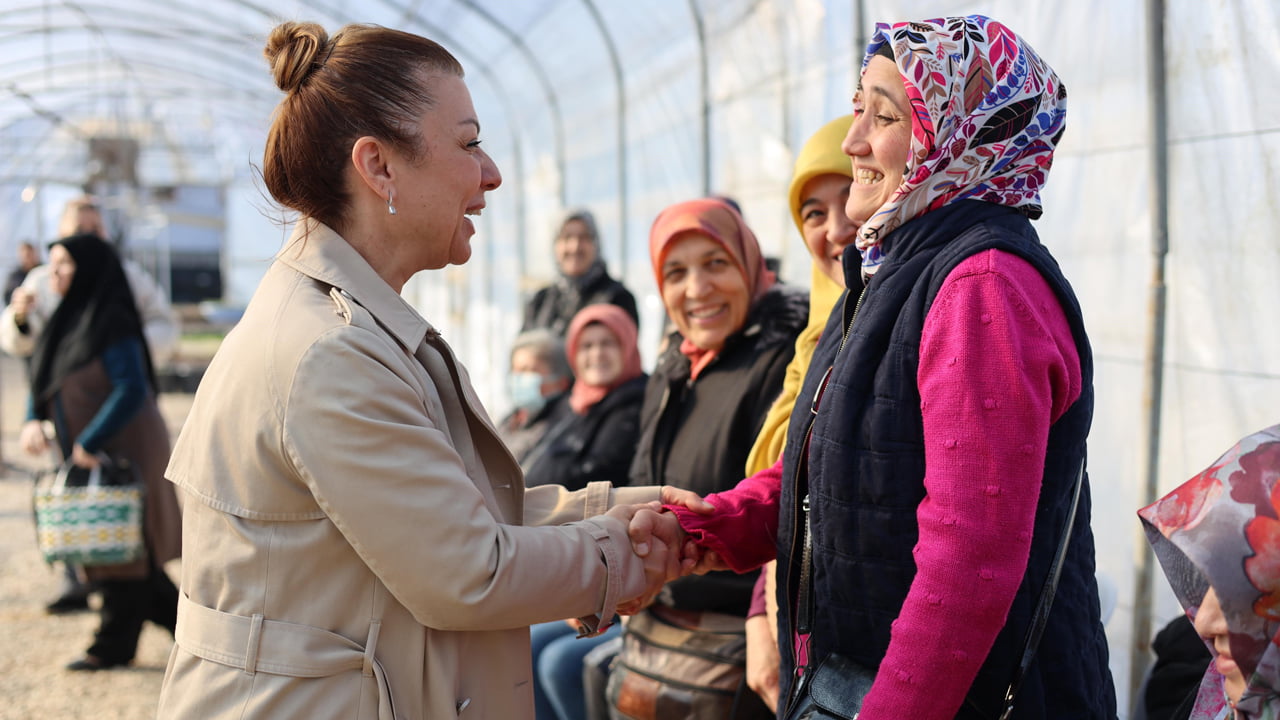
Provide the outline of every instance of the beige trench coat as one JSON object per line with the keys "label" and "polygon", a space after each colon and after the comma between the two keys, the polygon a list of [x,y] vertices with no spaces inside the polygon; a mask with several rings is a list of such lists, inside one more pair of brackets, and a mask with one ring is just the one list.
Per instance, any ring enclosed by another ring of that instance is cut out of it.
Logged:
{"label": "beige trench coat", "polygon": [[658,488],[612,489],[603,482],[573,494],[553,486],[525,490],[519,466],[500,442],[466,375],[438,334],[342,238],[321,224],[301,223],[266,275],[239,325],[228,335],[202,381],[166,474],[184,493],[182,589],[177,632],[157,712],[161,718],[441,720],[455,718],[533,718],[529,624],[568,617],[609,618],[617,602],[643,591],[643,566],[631,552],[624,522],[596,515],[611,503],[655,500]]}

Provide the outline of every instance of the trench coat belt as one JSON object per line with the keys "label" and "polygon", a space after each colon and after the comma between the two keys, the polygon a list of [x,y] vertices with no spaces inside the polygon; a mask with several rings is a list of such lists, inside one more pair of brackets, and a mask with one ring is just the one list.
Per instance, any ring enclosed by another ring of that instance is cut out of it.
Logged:
{"label": "trench coat belt", "polygon": [[360,670],[364,676],[376,678],[380,692],[378,720],[393,720],[389,690],[383,670],[375,658],[380,621],[371,622],[367,643],[363,646],[341,635],[313,626],[267,619],[258,614],[248,617],[231,614],[203,606],[180,593],[175,641],[184,651],[201,658],[239,669],[248,674],[260,672],[302,678],[326,677],[353,670]]}

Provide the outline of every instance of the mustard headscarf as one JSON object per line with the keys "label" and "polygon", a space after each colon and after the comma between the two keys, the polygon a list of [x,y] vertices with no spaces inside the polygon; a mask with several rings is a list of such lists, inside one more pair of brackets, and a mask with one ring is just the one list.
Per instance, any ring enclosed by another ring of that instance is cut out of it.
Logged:
{"label": "mustard headscarf", "polygon": [[[832,280],[814,262],[811,266],[811,286],[808,324],[796,339],[794,357],[787,367],[782,391],[772,406],[749,454],[745,469],[748,476],[773,465],[781,455],[785,444],[789,419],[821,332],[833,307],[845,289]],[[789,189],[789,204],[797,229],[802,233],[803,221],[800,215],[801,192],[808,181],[815,177],[826,174],[837,174],[852,178],[851,160],[840,148],[853,119],[853,115],[846,115],[829,122],[808,139],[798,155]]]}

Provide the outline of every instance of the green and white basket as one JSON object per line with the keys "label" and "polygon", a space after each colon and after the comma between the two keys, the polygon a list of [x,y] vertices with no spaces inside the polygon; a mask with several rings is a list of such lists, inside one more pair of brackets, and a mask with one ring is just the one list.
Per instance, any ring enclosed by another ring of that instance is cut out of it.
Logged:
{"label": "green and white basket", "polygon": [[[101,469],[88,471],[88,484],[68,484],[68,477],[74,473],[83,476],[86,471],[64,467],[55,473],[48,473],[36,483],[34,498],[38,546],[47,562],[61,561],[86,566],[124,564],[140,559],[144,551],[142,534],[143,512],[143,492],[140,483],[104,484]],[[128,470],[117,467],[106,470],[107,474],[118,473],[132,477]]]}

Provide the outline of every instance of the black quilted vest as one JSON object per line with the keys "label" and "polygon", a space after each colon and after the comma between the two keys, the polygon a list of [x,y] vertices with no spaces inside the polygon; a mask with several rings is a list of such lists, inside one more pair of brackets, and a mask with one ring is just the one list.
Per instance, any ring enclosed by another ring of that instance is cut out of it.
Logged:
{"label": "black quilted vest", "polygon": [[[1072,327],[1083,372],[1083,394],[1051,428],[1028,568],[1006,621],[958,714],[959,718],[999,717],[1002,698],[1020,658],[1028,627],[1059,540],[1076,476],[1084,458],[1093,409],[1092,357],[1075,294],[1025,217],[1012,209],[979,201],[962,201],[916,218],[885,237],[886,261],[870,280],[860,302],[855,290],[836,306],[822,336],[791,419],[786,448],[778,547],[779,599],[784,686],[793,676],[794,660],[792,648],[803,529],[802,498],[809,496],[813,554],[811,664],[834,650],[868,667],[878,667],[888,647],[891,623],[898,615],[916,571],[911,551],[918,538],[916,510],[924,495],[924,448],[917,375],[922,327],[933,299],[950,271],[967,257],[992,248],[1016,254],[1031,263],[1052,286]],[[1089,493],[1086,481],[1052,613],[1037,654],[1018,697],[1014,718],[1114,718],[1115,700],[1095,581]],[[857,253],[845,255],[849,287],[861,288]],[[829,367],[830,376],[815,415],[811,401]],[[805,472],[799,467],[811,419],[812,433]]]}

